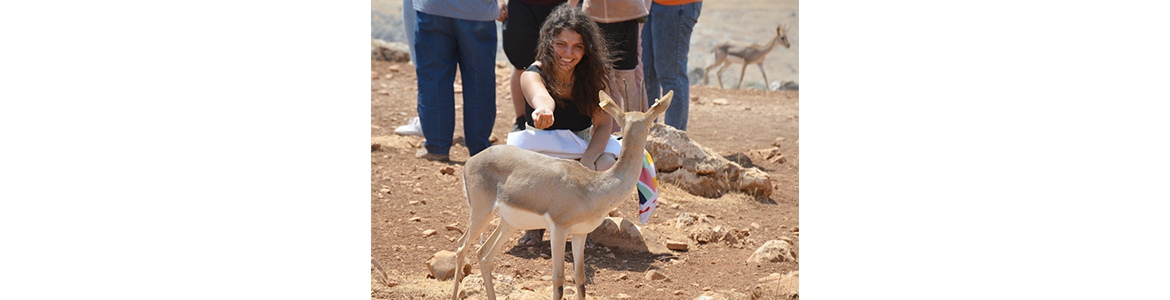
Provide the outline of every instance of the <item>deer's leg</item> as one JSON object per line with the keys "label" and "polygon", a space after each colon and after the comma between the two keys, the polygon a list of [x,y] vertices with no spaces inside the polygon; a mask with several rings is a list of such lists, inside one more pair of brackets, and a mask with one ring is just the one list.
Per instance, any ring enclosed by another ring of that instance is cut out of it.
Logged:
{"label": "deer's leg", "polygon": [[706,68],[705,67],[704,79],[704,83],[702,84],[707,85],[709,82],[708,78],[709,76],[709,72],[714,68],[723,64],[725,59],[725,57],[721,56],[717,53],[716,58],[714,63]]}
{"label": "deer's leg", "polygon": [[557,300],[562,299],[563,295],[564,275],[564,261],[565,243],[568,233],[566,228],[559,228],[560,226],[552,225],[550,229],[550,243],[552,247],[551,259],[553,263],[552,278],[553,295],[552,299]]}
{"label": "deer's leg", "polygon": [[737,84],[736,89],[740,89],[743,79],[744,73],[745,75],[746,68],[748,64],[745,62],[743,65],[742,69],[741,67],[741,74],[739,80],[739,81]]}
{"label": "deer's leg", "polygon": [[586,243],[586,234],[576,234],[571,236],[572,240],[571,244],[572,246],[572,251],[574,262],[574,283],[577,288],[577,300],[585,300],[585,283],[586,281],[584,263],[585,260],[583,251]]}
{"label": "deer's leg", "polygon": [[466,193],[468,198],[470,209],[469,226],[467,231],[463,234],[459,240],[459,246],[456,252],[456,267],[454,285],[452,299],[458,299],[460,284],[463,277],[462,268],[469,245],[474,238],[481,235],[488,227],[495,199],[493,191],[489,190],[466,187]]}
{"label": "deer's leg", "polygon": [[717,72],[717,79],[719,83],[719,87],[723,89],[723,85],[721,79],[721,75],[724,71],[726,68],[730,66],[730,62],[724,62],[722,66]]}
{"label": "deer's leg", "polygon": [[770,90],[770,83],[767,78],[766,76],[766,72],[765,72],[761,61],[760,63],[756,63],[759,68],[764,78],[765,82],[765,90],[766,92]]}
{"label": "deer's leg", "polygon": [[492,271],[493,266],[492,262],[495,253],[499,252],[499,248],[504,244],[503,240],[511,237],[514,233],[516,229],[501,218],[500,224],[488,239],[488,242],[481,249],[478,257],[481,271],[483,278],[487,299],[492,300],[496,300],[494,290]]}

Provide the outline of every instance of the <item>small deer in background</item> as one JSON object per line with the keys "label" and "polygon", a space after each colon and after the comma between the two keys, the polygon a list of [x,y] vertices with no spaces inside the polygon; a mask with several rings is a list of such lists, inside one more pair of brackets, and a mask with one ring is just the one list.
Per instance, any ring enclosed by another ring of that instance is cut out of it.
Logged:
{"label": "small deer in background", "polygon": [[[459,240],[456,255],[456,266],[462,266],[473,239],[487,230],[494,212],[498,211],[500,222],[476,255],[484,282],[487,299],[496,300],[491,272],[493,256],[515,231],[548,228],[550,233],[553,291],[553,299],[561,299],[563,295],[565,239],[571,238],[577,300],[585,300],[584,246],[586,235],[598,227],[611,211],[631,194],[641,173],[649,128],[671,103],[673,91],[669,91],[645,113],[638,111],[624,112],[604,91],[600,91],[601,109],[612,115],[622,129],[622,145],[617,163],[607,170],[599,172],[587,169],[577,161],[557,158],[509,145],[492,146],[467,160],[464,167],[463,182],[470,210],[468,229]],[[458,299],[463,272],[456,269],[452,299]]]}
{"label": "small deer in background", "polygon": [[782,24],[777,27],[777,36],[770,41],[767,45],[761,45],[739,41],[727,41],[717,44],[713,50],[715,54],[715,63],[706,68],[704,75],[704,84],[708,84],[708,73],[717,66],[723,65],[717,72],[717,78],[722,89],[721,73],[732,63],[738,63],[743,64],[739,81],[737,84],[736,89],[740,88],[746,68],[748,64],[756,64],[759,68],[765,79],[765,86],[769,85],[766,74],[762,66],[763,60],[777,44],[781,44],[786,48],[790,48],[790,43],[787,36],[787,28]]}

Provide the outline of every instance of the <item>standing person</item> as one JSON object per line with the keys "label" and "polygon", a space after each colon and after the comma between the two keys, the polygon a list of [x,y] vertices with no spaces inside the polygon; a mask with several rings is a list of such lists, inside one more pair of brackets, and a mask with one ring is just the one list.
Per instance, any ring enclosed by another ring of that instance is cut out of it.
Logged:
{"label": "standing person", "polygon": [[[626,111],[644,111],[643,104],[645,97],[642,78],[634,73],[641,62],[638,56],[639,36],[639,20],[648,15],[648,11],[645,0],[584,0],[582,8],[600,28],[609,48],[614,56],[612,80],[607,91]],[[616,125],[613,130],[618,130]]]}
{"label": "standing person", "polygon": [[523,130],[527,127],[524,122],[525,102],[520,85],[521,76],[525,69],[535,61],[536,50],[541,26],[556,6],[565,3],[567,0],[512,0],[505,2],[501,0],[500,5],[501,11],[499,21],[503,23],[502,35],[503,49],[509,61],[513,67],[510,83],[510,88],[513,106],[516,117],[512,130],[514,132]]}
{"label": "standing person", "polygon": [[[528,129],[508,134],[507,144],[561,158],[576,159],[588,169],[598,171],[607,170],[615,164],[621,145],[611,134],[612,118],[600,108],[599,91],[604,90],[612,72],[611,61],[607,47],[596,24],[578,8],[567,4],[557,6],[540,29],[536,59],[521,76],[520,81],[523,96],[526,101],[524,118]],[[520,240],[520,245],[536,245],[543,237],[543,230],[528,230]]]}
{"label": "standing person", "polygon": [[495,111],[495,59],[497,40],[495,20],[500,16],[497,0],[413,0],[413,6],[416,12],[413,47],[416,52],[416,70],[418,90],[417,108],[426,143],[415,156],[431,160],[448,160],[455,124],[454,92],[453,85],[457,66],[462,76],[464,105],[463,112],[465,142],[471,157],[490,146],[489,138],[494,125]]}
{"label": "standing person", "polygon": [[702,0],[655,0],[651,6],[648,21],[642,32],[643,59],[647,95],[651,99],[660,98],[665,91],[674,90],[674,101],[664,114],[664,123],[683,131],[686,130],[689,111],[689,79],[686,74],[690,40],[693,29],[699,17],[702,4]]}
{"label": "standing person", "polygon": [[[408,49],[412,65],[417,66],[416,57],[416,52],[414,48],[415,11],[412,0],[404,0],[402,7],[402,19],[407,41]],[[410,119],[406,125],[398,126],[394,132],[401,135],[406,135],[423,136],[421,125],[418,116]]]}

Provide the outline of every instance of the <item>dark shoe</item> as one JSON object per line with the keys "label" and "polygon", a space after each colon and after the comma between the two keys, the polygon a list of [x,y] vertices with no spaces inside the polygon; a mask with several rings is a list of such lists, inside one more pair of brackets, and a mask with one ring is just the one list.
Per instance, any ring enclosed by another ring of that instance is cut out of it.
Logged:
{"label": "dark shoe", "polygon": [[538,230],[529,230],[525,231],[525,234],[521,237],[519,241],[519,245],[524,246],[534,246],[541,242],[543,238],[544,233],[544,229],[540,229]]}
{"label": "dark shoe", "polygon": [[521,117],[520,118],[516,118],[511,132],[516,132],[526,130],[525,118]]}
{"label": "dark shoe", "polygon": [[449,161],[449,154],[434,154],[430,153],[424,148],[416,152],[416,157],[433,161]]}

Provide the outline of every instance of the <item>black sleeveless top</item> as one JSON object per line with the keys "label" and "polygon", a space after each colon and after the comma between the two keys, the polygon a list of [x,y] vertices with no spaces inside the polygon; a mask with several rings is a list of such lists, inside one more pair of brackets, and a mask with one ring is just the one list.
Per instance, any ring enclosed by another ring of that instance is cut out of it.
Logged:
{"label": "black sleeveless top", "polygon": [[[554,123],[549,127],[543,130],[567,129],[573,131],[579,131],[584,130],[592,126],[592,116],[581,112],[575,105],[571,105],[574,100],[568,99],[561,98],[557,99],[571,104],[569,105],[560,106],[560,105],[554,107]],[[535,129],[533,117],[534,108],[525,100],[525,117],[526,125]],[[535,65],[530,65],[526,71],[542,74],[540,67]]]}

